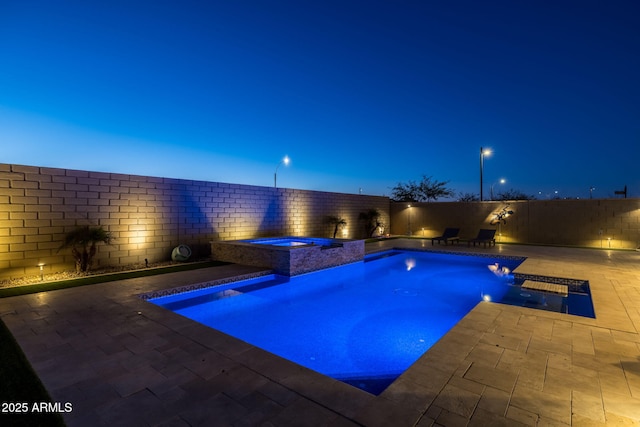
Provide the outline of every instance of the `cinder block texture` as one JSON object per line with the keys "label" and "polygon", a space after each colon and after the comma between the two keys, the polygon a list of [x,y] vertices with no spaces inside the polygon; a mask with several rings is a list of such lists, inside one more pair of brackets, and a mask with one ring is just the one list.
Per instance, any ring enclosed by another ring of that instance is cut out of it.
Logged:
{"label": "cinder block texture", "polygon": [[334,228],[327,220],[328,215],[344,218],[348,224],[339,231],[338,238],[365,238],[365,225],[359,219],[360,213],[376,208],[381,214],[381,221],[389,228],[389,199],[385,197],[336,193],[142,176],[5,164],[0,164],[0,279],[40,273],[38,264],[43,263],[45,272],[61,271],[76,268],[69,249],[58,250],[66,233],[80,225],[102,226],[116,238],[111,246],[99,245],[94,267],[120,265],[168,260],[173,248],[180,244],[188,244],[192,249],[194,257],[209,256],[211,241],[292,235],[299,236],[332,237]]}
{"label": "cinder block texture", "polygon": [[[392,203],[390,208],[391,216],[391,233],[396,234],[431,237],[439,236],[446,227],[459,227],[461,238],[474,238],[480,228],[496,229],[496,241],[501,242],[621,249],[636,249],[640,244],[640,199],[621,199],[561,200],[543,200],[495,202],[468,202],[412,203],[410,208],[406,203]],[[514,212],[501,221],[497,221],[497,215],[504,210]]]}

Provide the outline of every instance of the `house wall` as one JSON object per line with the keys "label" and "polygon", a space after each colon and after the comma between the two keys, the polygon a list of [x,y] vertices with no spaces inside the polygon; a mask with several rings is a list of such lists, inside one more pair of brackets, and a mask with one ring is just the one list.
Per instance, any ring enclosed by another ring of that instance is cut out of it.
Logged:
{"label": "house wall", "polygon": [[[391,203],[391,233],[407,235],[410,229],[412,236],[434,237],[440,235],[445,227],[460,227],[460,237],[472,238],[476,236],[480,228],[493,228],[497,230],[497,241],[520,243],[632,249],[640,247],[640,199],[620,199],[512,201],[508,202],[467,202],[411,203],[411,208],[405,203]],[[498,225],[490,225],[491,220],[505,207],[515,212]]]}
{"label": "house wall", "polygon": [[116,237],[112,245],[99,245],[94,265],[121,265],[168,260],[173,248],[179,244],[187,244],[193,249],[193,258],[210,254],[210,241],[284,235],[332,237],[334,228],[324,222],[327,215],[345,218],[348,225],[336,236],[342,238],[365,238],[364,226],[358,219],[359,214],[373,208],[379,211],[385,224],[389,223],[389,199],[385,197],[276,188],[223,183],[5,164],[0,164],[0,279],[40,273],[38,264],[44,263],[44,273],[74,269],[75,263],[68,249],[58,250],[66,233],[80,225],[102,226]]}

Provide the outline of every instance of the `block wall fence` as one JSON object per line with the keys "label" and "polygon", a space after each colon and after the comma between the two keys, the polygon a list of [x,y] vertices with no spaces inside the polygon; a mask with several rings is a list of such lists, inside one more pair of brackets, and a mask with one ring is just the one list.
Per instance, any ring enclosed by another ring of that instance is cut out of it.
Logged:
{"label": "block wall fence", "polygon": [[154,177],[5,164],[0,164],[0,279],[39,274],[39,264],[44,264],[44,273],[75,269],[75,263],[68,249],[58,251],[65,234],[79,225],[102,226],[116,238],[112,245],[99,244],[94,266],[113,266],[169,260],[173,248],[180,244],[187,244],[193,249],[193,257],[209,256],[211,241],[287,235],[329,237],[333,236],[333,227],[325,222],[326,215],[343,217],[348,222],[337,238],[365,238],[364,224],[357,219],[360,213],[376,208],[382,215],[382,223],[389,225],[389,199],[385,197],[312,191]]}
{"label": "block wall fence", "polygon": [[[633,249],[640,247],[640,199],[621,199],[550,200],[515,201],[507,202],[468,202],[411,203],[410,209],[407,203],[391,203],[391,233],[418,236],[432,237],[440,235],[445,227],[460,227],[460,237],[474,238],[482,227],[496,229],[497,242],[502,242],[589,247],[598,248]],[[501,210],[506,209],[514,212],[503,222],[494,225],[490,223]]]}

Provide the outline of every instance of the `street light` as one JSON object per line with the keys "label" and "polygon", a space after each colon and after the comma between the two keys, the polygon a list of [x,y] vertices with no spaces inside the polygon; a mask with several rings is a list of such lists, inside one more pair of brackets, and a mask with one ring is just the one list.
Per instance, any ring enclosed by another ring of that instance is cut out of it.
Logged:
{"label": "street light", "polygon": [[[490,193],[492,202],[494,199],[494,191],[493,191],[495,183],[494,182],[491,186],[491,191]],[[507,183],[505,179],[500,179],[499,182],[501,184]]]}
{"label": "street light", "polygon": [[480,147],[480,201],[483,201],[483,175],[484,161],[484,157],[485,155],[489,155],[492,153],[490,149],[483,149],[483,147]]}
{"label": "street light", "polygon": [[289,164],[290,160],[288,156],[285,156],[277,166],[274,173],[274,188],[277,188],[277,173],[279,166],[283,164],[286,166]]}

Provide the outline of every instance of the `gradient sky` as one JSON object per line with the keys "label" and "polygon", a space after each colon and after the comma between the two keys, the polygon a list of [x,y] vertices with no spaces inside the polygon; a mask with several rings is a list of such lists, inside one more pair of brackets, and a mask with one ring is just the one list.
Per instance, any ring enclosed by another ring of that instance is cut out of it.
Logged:
{"label": "gradient sky", "polygon": [[588,197],[592,185],[594,198],[609,197],[628,184],[630,197],[640,197],[640,1],[626,1],[374,1],[276,1],[0,0],[0,162],[271,186],[276,167],[286,154],[292,159],[291,165],[278,168],[278,186],[315,190],[387,195],[396,183],[431,176],[458,192],[479,193],[479,147],[490,147],[495,153],[485,160],[485,192],[502,177],[509,181],[499,189],[516,189],[535,196]]}

